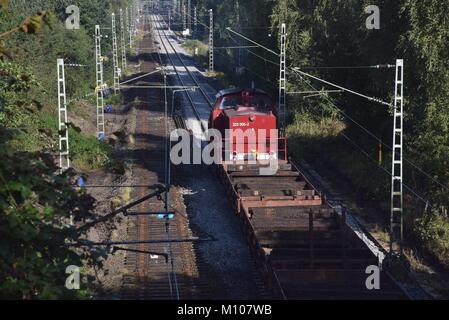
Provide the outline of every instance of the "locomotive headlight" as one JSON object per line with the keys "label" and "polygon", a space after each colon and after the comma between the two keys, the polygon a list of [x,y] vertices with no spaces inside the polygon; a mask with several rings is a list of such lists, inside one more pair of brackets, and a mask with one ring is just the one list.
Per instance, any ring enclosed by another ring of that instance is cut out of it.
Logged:
{"label": "locomotive headlight", "polygon": [[249,117],[249,121],[252,122],[256,121],[255,120],[255,116],[253,115],[252,115]]}

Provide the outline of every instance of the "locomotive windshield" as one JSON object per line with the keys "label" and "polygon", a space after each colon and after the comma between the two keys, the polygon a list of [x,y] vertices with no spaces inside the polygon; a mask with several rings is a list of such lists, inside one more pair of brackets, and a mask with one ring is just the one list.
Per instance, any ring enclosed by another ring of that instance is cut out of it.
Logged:
{"label": "locomotive windshield", "polygon": [[259,110],[264,111],[268,111],[270,107],[271,105],[272,107],[272,102],[270,98],[266,95],[258,94],[254,95],[253,94],[251,101],[251,106],[256,108]]}
{"label": "locomotive windshield", "polygon": [[223,98],[220,104],[220,109],[229,109],[234,108],[238,106],[242,106],[254,108],[261,111],[268,111],[272,107],[273,103],[270,97],[264,94],[252,94],[244,98],[240,95],[231,95],[223,97]]}
{"label": "locomotive windshield", "polygon": [[242,105],[242,97],[240,96],[225,96],[222,101],[220,105],[221,110],[222,109],[226,109],[233,108],[239,105]]}

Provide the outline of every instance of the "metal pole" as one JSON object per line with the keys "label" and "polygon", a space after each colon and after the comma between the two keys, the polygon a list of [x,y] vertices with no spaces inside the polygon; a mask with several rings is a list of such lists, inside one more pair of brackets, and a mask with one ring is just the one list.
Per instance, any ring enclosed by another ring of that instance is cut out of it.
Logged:
{"label": "metal pole", "polygon": [[184,32],[187,28],[186,10],[186,5],[187,4],[183,3],[183,9],[182,7],[183,11],[183,30]]}
{"label": "metal pole", "polygon": [[402,244],[403,238],[403,105],[404,69],[403,71],[404,64],[402,59],[398,59],[396,62],[395,87],[394,112],[393,121],[394,121],[393,136],[392,165],[391,196],[390,236],[390,255],[398,256],[402,256],[403,252],[403,248]]}
{"label": "metal pole", "polygon": [[130,15],[131,33],[131,38],[133,45],[134,43],[134,42],[136,31],[136,18],[135,7],[133,4],[130,9]]}
{"label": "metal pole", "polygon": [[131,22],[128,7],[127,9],[126,7],[125,12],[126,29],[128,33],[129,44],[129,48],[132,49],[132,37],[131,26]]}
{"label": "metal pole", "polygon": [[169,146],[170,140],[169,134],[168,119],[168,112],[167,89],[167,75],[164,69],[164,87],[165,85],[164,94],[164,106],[165,128],[165,183],[166,187],[165,198],[165,209],[168,213],[170,206],[170,190],[171,186],[170,177],[170,150]]}
{"label": "metal pole", "polygon": [[191,15],[191,0],[188,0],[187,12],[188,26],[189,34],[191,31],[192,22]]}
{"label": "metal pole", "polygon": [[169,11],[168,14],[168,31],[171,31],[171,15]]}
{"label": "metal pole", "polygon": [[194,30],[196,33],[197,29],[197,8],[195,5],[194,10]]}
{"label": "metal pole", "polygon": [[58,88],[58,114],[59,124],[58,128],[59,138],[59,154],[60,158],[59,165],[61,173],[66,170],[70,168],[69,149],[69,140],[67,122],[67,106],[66,95],[65,76],[64,59],[57,59],[57,66]]}
{"label": "metal pole", "polygon": [[96,82],[97,104],[97,138],[104,139],[105,135],[104,111],[103,82],[103,65],[101,53],[101,39],[100,26],[96,24],[95,29],[95,44],[96,52],[95,56],[96,64]]}
{"label": "metal pole", "polygon": [[112,32],[113,52],[113,70],[114,88],[114,92],[116,95],[119,91],[119,82],[120,74],[119,76],[118,55],[117,39],[116,30],[116,26],[115,13],[112,13]]}
{"label": "metal pole", "polygon": [[284,128],[285,124],[286,112],[286,24],[282,22],[280,33],[280,61],[279,94],[279,98],[278,105],[279,109],[278,120],[278,128]]}
{"label": "metal pole", "polygon": [[209,32],[209,73],[213,73],[214,71],[214,43],[213,32],[214,28],[213,19],[213,11],[211,8],[209,11],[210,15]]}
{"label": "metal pole", "polygon": [[[60,172],[62,173],[70,167],[69,148],[69,140],[67,122],[68,124],[67,113],[66,86],[65,83],[65,68],[63,59],[57,59],[57,66],[58,88],[58,114],[59,124],[58,129],[59,141],[60,163]],[[69,221],[70,225],[74,225],[74,218],[73,214],[70,214],[70,219]]]}
{"label": "metal pole", "polygon": [[125,75],[126,71],[126,66],[127,68],[126,61],[126,52],[125,33],[125,27],[123,11],[124,10],[120,9],[120,17],[121,37],[121,45],[122,67],[121,74],[124,75]]}

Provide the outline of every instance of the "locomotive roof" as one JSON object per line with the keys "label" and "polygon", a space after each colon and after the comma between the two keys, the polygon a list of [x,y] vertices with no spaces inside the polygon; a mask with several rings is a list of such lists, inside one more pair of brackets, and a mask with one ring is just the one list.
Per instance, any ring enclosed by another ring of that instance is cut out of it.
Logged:
{"label": "locomotive roof", "polygon": [[228,89],[220,90],[216,95],[216,97],[217,99],[222,97],[226,95],[235,94],[241,92],[246,91],[254,93],[267,94],[268,96],[268,93],[260,89],[256,89],[240,88],[230,88]]}
{"label": "locomotive roof", "polygon": [[254,115],[265,116],[270,115],[268,116],[273,116],[273,114],[271,113],[254,110],[238,109],[233,108],[229,109],[225,109],[224,111],[226,115],[230,118],[237,116],[250,115]]}

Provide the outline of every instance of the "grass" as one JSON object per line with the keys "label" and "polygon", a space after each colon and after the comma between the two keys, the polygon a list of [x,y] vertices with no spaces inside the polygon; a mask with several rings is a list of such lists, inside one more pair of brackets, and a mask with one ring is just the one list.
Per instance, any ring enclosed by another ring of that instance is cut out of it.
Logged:
{"label": "grass", "polygon": [[[354,190],[354,200],[362,202],[368,207],[373,206],[374,214],[367,217],[367,227],[375,238],[383,244],[389,244],[388,224],[389,208],[390,177],[381,170],[376,163],[368,161],[366,156],[350,146],[339,134],[346,129],[346,125],[339,120],[332,117],[317,119],[307,114],[297,114],[293,122],[287,129],[287,134],[289,138],[289,149],[295,158],[304,158],[317,167],[325,168],[325,171],[334,172],[349,182],[350,190]],[[404,220],[404,228],[406,243],[410,246],[415,246],[424,252],[445,269],[449,269],[449,219],[443,214],[436,212],[422,214],[422,209],[411,197],[404,197],[404,204],[405,211]],[[369,146],[365,143],[364,148],[376,160],[376,145]],[[412,265],[423,265],[414,255],[408,257]],[[386,168],[392,160],[386,155],[383,164]]]}
{"label": "grass", "polygon": [[314,154],[320,153],[322,150],[322,144],[316,144],[320,141],[333,141],[346,127],[345,123],[333,117],[323,118],[318,120],[306,113],[296,114],[293,123],[288,126],[286,131],[289,141],[288,140],[290,151],[299,158],[304,154],[312,152]]}
{"label": "grass", "polygon": [[220,71],[216,71],[216,70],[214,71],[208,71],[208,73],[207,73],[209,77],[219,78],[223,78],[225,77],[225,73]]}
{"label": "grass", "polygon": [[11,147],[17,150],[31,152],[37,152],[46,149],[53,149],[56,145],[58,123],[56,116],[48,112],[42,111],[34,114],[32,118],[24,124],[25,130],[14,136],[10,143]]}
{"label": "grass", "polygon": [[114,105],[118,105],[122,104],[123,100],[123,96],[120,94],[111,94],[105,101],[105,105],[108,104]]}
{"label": "grass", "polygon": [[306,138],[322,138],[335,137],[342,131],[346,128],[345,123],[335,118],[323,118],[319,120],[313,119],[310,115],[306,114],[298,114],[295,118],[293,124],[288,127],[288,133],[296,136],[300,136]]}
{"label": "grass", "polygon": [[89,171],[96,170],[110,166],[112,162],[112,156],[113,150],[111,146],[93,136],[87,136],[70,127],[69,133],[70,139],[70,150],[73,166],[82,171]]}
{"label": "grass", "polygon": [[196,56],[208,56],[208,45],[207,45],[202,42],[198,40],[186,40],[182,45],[183,48],[190,54]]}
{"label": "grass", "polygon": [[433,256],[435,256],[438,260],[445,268],[449,268],[449,220],[444,216],[436,212],[431,212],[426,214],[420,219],[416,223],[415,231],[419,240],[423,245],[424,249]]}
{"label": "grass", "polygon": [[204,68],[208,68],[208,49],[209,51],[208,45],[198,40],[186,40],[182,45],[182,46],[186,51],[188,53],[193,56],[195,60],[198,64]]}

